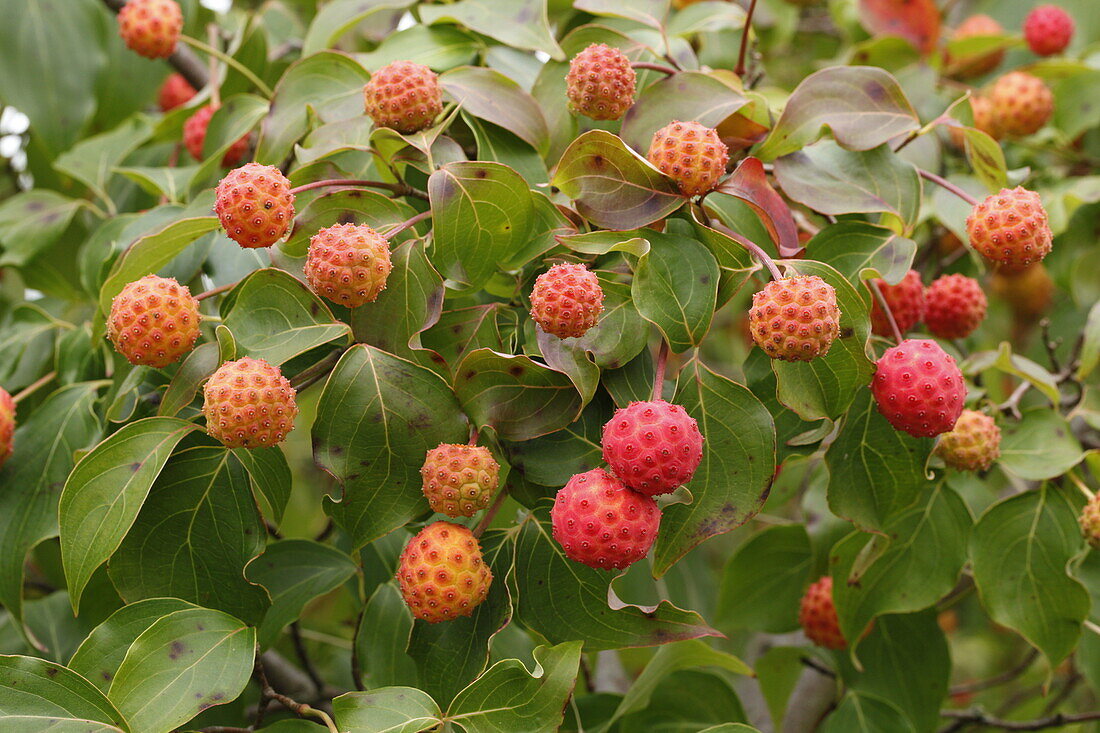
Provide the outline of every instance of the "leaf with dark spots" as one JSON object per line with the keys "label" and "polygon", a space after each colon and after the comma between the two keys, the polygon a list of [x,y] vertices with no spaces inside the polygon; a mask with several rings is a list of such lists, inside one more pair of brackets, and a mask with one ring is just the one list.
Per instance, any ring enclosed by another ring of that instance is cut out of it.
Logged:
{"label": "leaf with dark spots", "polygon": [[168,653],[169,658],[175,660],[179,658],[185,651],[184,645],[178,641],[173,641],[170,646]]}

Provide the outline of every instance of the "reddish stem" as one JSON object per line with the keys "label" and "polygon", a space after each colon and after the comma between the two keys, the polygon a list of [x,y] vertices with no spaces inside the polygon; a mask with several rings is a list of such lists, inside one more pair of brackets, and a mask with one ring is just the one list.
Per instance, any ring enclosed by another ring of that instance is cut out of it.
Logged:
{"label": "reddish stem", "polygon": [[879,287],[878,283],[874,280],[868,280],[867,283],[880,307],[886,316],[897,343],[900,344],[904,339],[893,314],[891,309]]}
{"label": "reddish stem", "polygon": [[731,229],[717,222],[712,221],[708,224],[712,228],[725,234],[739,243],[767,268],[771,276],[775,280],[782,280],[783,276],[774,261],[763,249],[747,238],[735,232]]}
{"label": "reddish stem", "polygon": [[923,169],[917,168],[917,172],[921,177],[938,185],[955,195],[972,206],[977,206],[980,202],[964,190],[947,180],[937,175]]}
{"label": "reddish stem", "polygon": [[386,239],[390,239],[397,234],[410,228],[432,216],[432,211],[429,209],[402,222],[391,229],[386,231],[383,235]]}
{"label": "reddish stem", "polygon": [[734,72],[738,77],[743,77],[746,70],[745,66],[745,62],[748,44],[748,39],[751,28],[751,23],[757,0],[751,0],[744,23],[737,65]]}
{"label": "reddish stem", "polygon": [[668,357],[670,349],[667,340],[662,336],[656,362],[652,399],[656,401],[661,399],[662,395]]}
{"label": "reddish stem", "polygon": [[57,371],[51,371],[23,389],[15,395],[12,399],[15,404],[19,404],[21,401],[52,381],[57,377]]}
{"label": "reddish stem", "polygon": [[671,76],[676,74],[679,72],[670,66],[646,62],[631,62],[631,67],[635,69],[644,69],[659,72]]}
{"label": "reddish stem", "polygon": [[502,506],[507,496],[507,486],[503,486],[499,491],[494,501],[472,532],[475,538],[479,538],[488,527]]}
{"label": "reddish stem", "polygon": [[233,282],[201,293],[195,296],[196,301],[201,301],[215,296],[228,291],[235,287],[239,282]]}

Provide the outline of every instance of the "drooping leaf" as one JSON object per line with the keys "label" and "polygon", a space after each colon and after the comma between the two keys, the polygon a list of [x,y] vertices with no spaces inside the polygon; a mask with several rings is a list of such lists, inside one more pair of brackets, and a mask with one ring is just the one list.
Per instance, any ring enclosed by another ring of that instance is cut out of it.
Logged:
{"label": "drooping leaf", "polygon": [[136,115],[110,131],[86,138],[58,157],[54,164],[58,171],[79,181],[109,206],[115,206],[107,190],[107,185],[116,168],[128,154],[145,142],[151,131],[148,119]]}
{"label": "drooping leaf", "polygon": [[828,264],[851,282],[858,282],[871,277],[884,279],[891,284],[897,284],[911,268],[917,246],[913,240],[900,236],[889,229],[860,221],[841,221],[824,228],[807,243],[807,255],[813,259]]}
{"label": "drooping leaf", "polygon": [[151,487],[178,443],[187,435],[199,429],[197,425],[175,418],[157,417],[140,420],[126,425],[83,457],[69,475],[60,497],[59,518],[62,558],[74,609],[78,609],[83,589],[94,571],[114,553],[136,520]]}
{"label": "drooping leaf", "polygon": [[897,733],[917,733],[911,722],[897,705],[880,697],[852,691],[846,694],[837,706],[824,721],[820,729],[822,733],[877,733],[888,730]]}
{"label": "drooping leaf", "polygon": [[342,695],[333,700],[335,720],[340,730],[349,733],[417,733],[441,723],[441,712],[437,703],[425,692],[417,688],[393,686],[374,689],[364,692],[353,692]]}
{"label": "drooping leaf", "polygon": [[[535,99],[514,81],[495,69],[467,66],[448,71],[440,77],[440,85],[449,96],[459,103],[463,110],[476,117],[499,126],[512,133],[527,143],[538,152],[545,153],[549,144],[549,132],[545,118]],[[532,0],[503,0],[514,5],[521,5]],[[501,0],[475,0],[479,2],[498,2]]]}
{"label": "drooping leaf", "polygon": [[346,0],[337,0],[321,7],[311,23],[302,43],[302,56],[306,57],[332,47],[346,34],[354,29],[374,14],[404,9],[413,4],[413,0]]}
{"label": "drooping leaf", "polygon": [[417,667],[407,651],[414,622],[395,581],[380,584],[366,604],[359,627],[354,640],[364,675],[368,688],[418,684]]}
{"label": "drooping leaf", "polygon": [[463,443],[468,436],[468,426],[452,390],[435,372],[362,343],[347,351],[329,377],[320,398],[313,433],[315,461],[344,485],[341,499],[325,498],[325,509],[350,536],[356,547],[382,536],[428,510],[422,492],[419,471],[427,451],[442,442]]}
{"label": "drooping leaf", "polygon": [[430,6],[422,9],[421,17],[425,23],[455,22],[495,39],[509,46],[543,52],[555,59],[563,60],[564,54],[551,33],[547,15],[547,0],[460,0],[443,6]]}
{"label": "drooping leaf", "polygon": [[631,288],[631,294],[639,313],[661,331],[673,352],[677,354],[700,344],[710,328],[715,309],[719,275],[717,261],[707,248],[694,239],[675,235],[652,233],[649,237],[651,245],[650,251],[639,258]]}
{"label": "drooping leaf", "polygon": [[60,665],[40,659],[22,656],[0,656],[0,709],[4,714],[83,719],[113,724],[131,732],[136,730],[128,726],[125,718],[99,690],[78,674]]}
{"label": "drooping leaf", "polygon": [[1049,409],[1035,408],[1025,412],[1021,421],[1005,427],[998,464],[1007,471],[1027,480],[1043,480],[1060,476],[1080,462],[1084,456],[1081,446],[1069,424],[1064,418]]}
{"label": "drooping leaf", "polygon": [[63,234],[78,211],[87,206],[87,202],[44,189],[32,189],[7,198],[0,206],[0,243],[3,247],[3,254],[0,258],[0,264],[21,267],[25,265],[56,242]]}
{"label": "drooping leaf", "polygon": [[1082,539],[1076,521],[1077,510],[1063,490],[1044,485],[1038,489],[1026,491],[994,504],[981,516],[972,533],[970,551],[973,574],[983,606],[993,620],[1016,631],[1046,656],[1052,669],[1074,649],[1081,634],[1083,621],[1089,612],[1090,600],[1088,593],[1079,581],[1067,574],[1067,562],[1081,549]]}
{"label": "drooping leaf", "polygon": [[757,158],[750,156],[740,162],[733,174],[719,184],[715,191],[736,197],[752,207],[768,231],[779,252],[781,257],[793,257],[801,248],[798,238],[798,232],[789,206],[768,182],[762,162]]}

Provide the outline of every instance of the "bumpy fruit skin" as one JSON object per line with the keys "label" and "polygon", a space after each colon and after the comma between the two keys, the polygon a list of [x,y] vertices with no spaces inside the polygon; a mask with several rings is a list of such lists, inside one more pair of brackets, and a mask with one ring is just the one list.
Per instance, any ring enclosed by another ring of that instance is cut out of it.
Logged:
{"label": "bumpy fruit skin", "polygon": [[[880,279],[874,281],[877,285],[890,309],[899,330],[904,334],[923,319],[926,307],[924,287],[919,273],[911,269],[897,285],[891,285]],[[888,319],[879,304],[878,299],[872,294],[872,306],[870,315],[873,334],[889,338],[894,335]]]}
{"label": "bumpy fruit skin", "polygon": [[661,515],[655,500],[631,490],[604,469],[595,469],[573,476],[557,494],[551,511],[552,533],[570,559],[597,569],[623,569],[645,557],[657,537]]}
{"label": "bumpy fruit skin", "polygon": [[469,529],[460,525],[444,521],[438,521],[424,528],[409,541],[400,557],[396,576],[405,602],[415,617],[431,623],[436,623],[470,615],[487,597],[493,578],[491,571],[483,559],[480,545]]}
{"label": "bumpy fruit skin", "polygon": [[1087,543],[1094,549],[1100,549],[1100,495],[1097,495],[1086,503],[1078,520],[1083,536]]}
{"label": "bumpy fruit skin", "polygon": [[339,224],[319,231],[311,240],[305,266],[305,274],[312,289],[333,302],[350,307],[357,307],[374,301],[385,288],[392,266],[388,241],[368,225]]}
{"label": "bumpy fruit skin", "polygon": [[[955,60],[947,59],[947,65],[953,76],[960,78],[970,78],[984,75],[997,68],[1003,61],[1005,54],[1004,48],[964,59]],[[953,35],[954,40],[972,37],[1003,35],[1004,30],[1000,23],[988,15],[978,14],[969,17],[958,26]]]}
{"label": "bumpy fruit skin", "polygon": [[564,263],[553,266],[537,278],[530,295],[532,317],[543,331],[561,338],[579,337],[596,325],[603,308],[603,292],[596,275],[580,264]]}
{"label": "bumpy fruit skin", "polygon": [[158,93],[158,105],[163,112],[168,112],[187,103],[195,96],[196,90],[181,74],[173,73],[166,78]]}
{"label": "bumpy fruit skin", "polygon": [[848,645],[841,631],[832,593],[833,584],[832,577],[824,576],[809,586],[801,600],[799,616],[799,622],[806,636],[816,645],[833,650],[842,650]]}
{"label": "bumpy fruit skin", "polygon": [[728,147],[721,141],[716,130],[693,121],[687,122],[674,121],[655,133],[648,151],[648,161],[676,182],[682,194],[689,197],[704,194],[714,189],[725,170],[729,159]]}
{"label": "bumpy fruit skin", "polygon": [[[184,123],[183,132],[183,139],[185,146],[194,159],[200,162],[204,161],[203,152],[207,130],[212,117],[217,110],[213,105],[205,105],[197,111]],[[248,134],[232,144],[225,153],[222,160],[222,167],[230,168],[238,164],[245,156],[248,151]]]}
{"label": "bumpy fruit skin", "polygon": [[1025,40],[1032,51],[1039,56],[1051,56],[1062,52],[1070,45],[1075,29],[1074,19],[1063,8],[1053,5],[1045,5],[1034,8],[1026,17],[1023,28]]}
{"label": "bumpy fruit skin", "polygon": [[395,61],[374,73],[364,88],[364,101],[366,113],[377,126],[390,128],[403,133],[411,133],[427,128],[442,111],[442,93],[437,76],[429,67],[408,61]]}
{"label": "bumpy fruit skin", "polygon": [[935,336],[945,339],[963,338],[971,334],[985,318],[987,307],[987,299],[985,294],[977,280],[960,274],[950,274],[937,279],[926,289],[924,321],[929,331]]}
{"label": "bumpy fruit skin", "polygon": [[262,360],[248,357],[224,363],[210,378],[204,388],[204,411],[208,433],[230,448],[253,448],[273,446],[281,443],[292,429],[298,410],[296,403],[296,391],[278,368]]}
{"label": "bumpy fruit skin", "polygon": [[4,464],[12,454],[14,443],[13,439],[15,427],[16,406],[12,397],[6,390],[0,387],[0,467]]}
{"label": "bumpy fruit skin", "polygon": [[1001,271],[995,272],[991,280],[991,291],[1007,302],[1016,318],[1029,321],[1037,318],[1045,313],[1051,306],[1054,290],[1054,284],[1043,263],[1037,263],[1022,270],[1011,272]]}
{"label": "bumpy fruit skin", "polygon": [[192,349],[199,334],[200,313],[198,303],[186,286],[182,286],[174,279],[149,275],[127,284],[113,300],[107,323],[108,336],[117,350],[132,364],[161,368],[175,362]]}
{"label": "bumpy fruit skin", "polygon": [[754,294],[752,307],[749,312],[749,322],[752,338],[771,358],[789,361],[809,361],[826,354],[839,332],[840,313],[834,288],[818,276],[799,276],[769,282],[762,290]]}
{"label": "bumpy fruit skin", "polygon": [[670,404],[662,399],[643,402],[634,402],[623,408],[618,409],[604,427],[602,435],[603,456],[614,474],[629,488],[650,496],[668,493],[690,481],[701,460],[704,439],[695,420],[680,405]]}
{"label": "bumpy fruit skin", "polygon": [[168,58],[174,52],[183,26],[183,16],[179,5],[173,0],[130,0],[119,10],[117,18],[120,36],[129,48],[144,57],[152,59]]}
{"label": "bumpy fruit skin", "polygon": [[887,350],[876,364],[876,370],[871,386],[873,395],[879,410],[893,427],[916,437],[933,437],[952,429],[963,409],[966,395],[966,385],[962,374],[954,359],[933,340],[907,339]]}
{"label": "bumpy fruit skin", "polygon": [[497,490],[499,482],[499,465],[485,447],[453,444],[441,444],[427,452],[421,471],[423,492],[433,510],[451,517],[471,517],[478,511],[485,508]]}
{"label": "bumpy fruit skin", "polygon": [[636,74],[625,54],[620,50],[601,43],[589,46],[571,59],[569,71],[566,76],[568,97],[572,111],[597,120],[618,120],[630,108],[634,101]]}
{"label": "bumpy fruit skin", "polygon": [[964,409],[952,430],[941,435],[935,449],[936,455],[940,456],[948,466],[961,471],[987,471],[1000,455],[1001,432],[993,418],[980,412]]}
{"label": "bumpy fruit skin", "polygon": [[1052,250],[1052,237],[1047,214],[1037,193],[1018,187],[1014,189],[1003,189],[976,205],[966,220],[967,230],[972,247],[985,257],[1007,271],[1020,271],[1040,261]]}
{"label": "bumpy fruit skin", "polygon": [[259,248],[271,246],[289,232],[294,220],[294,195],[289,181],[276,167],[249,163],[231,171],[221,180],[216,189],[215,211],[228,236],[244,248]]}
{"label": "bumpy fruit skin", "polygon": [[997,127],[1005,133],[1014,136],[1025,136],[1035,133],[1049,121],[1054,109],[1054,99],[1051,90],[1041,79],[1025,72],[1013,71],[1002,76],[995,82],[989,95]]}

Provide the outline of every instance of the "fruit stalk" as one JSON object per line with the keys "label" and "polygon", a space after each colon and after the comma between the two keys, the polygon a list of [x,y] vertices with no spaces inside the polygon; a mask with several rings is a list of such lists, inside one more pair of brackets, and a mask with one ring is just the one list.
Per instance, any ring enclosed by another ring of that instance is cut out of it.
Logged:
{"label": "fruit stalk", "polygon": [[710,227],[725,234],[736,241],[740,244],[760,261],[768,270],[773,280],[777,280],[784,279],[774,261],[763,249],[747,238],[735,232],[731,229],[717,222],[711,222]]}
{"label": "fruit stalk", "polygon": [[182,34],[178,40],[206,54],[217,58],[240,73],[254,85],[266,99],[271,99],[274,94],[272,89],[249,69],[234,58],[198,40]]}
{"label": "fruit stalk", "polygon": [[751,0],[746,16],[743,27],[737,64],[733,72],[739,77],[743,77],[746,70],[745,66],[745,62],[748,44],[748,38],[751,28],[751,23],[757,0]]}
{"label": "fruit stalk", "polygon": [[917,168],[919,176],[938,185],[957,196],[964,201],[972,206],[978,205],[979,201],[968,193],[949,181],[935,174],[923,169]]}
{"label": "fruit stalk", "polygon": [[662,394],[667,362],[669,354],[669,345],[666,339],[662,337],[656,362],[656,366],[653,387],[652,400],[658,400],[662,398]]}
{"label": "fruit stalk", "polygon": [[891,309],[876,281],[869,279],[868,284],[879,306],[889,322],[896,343],[900,344],[904,338]]}
{"label": "fruit stalk", "polygon": [[650,70],[659,72],[671,76],[679,72],[670,66],[660,64],[645,62],[632,62],[631,67],[635,69]]}

